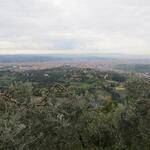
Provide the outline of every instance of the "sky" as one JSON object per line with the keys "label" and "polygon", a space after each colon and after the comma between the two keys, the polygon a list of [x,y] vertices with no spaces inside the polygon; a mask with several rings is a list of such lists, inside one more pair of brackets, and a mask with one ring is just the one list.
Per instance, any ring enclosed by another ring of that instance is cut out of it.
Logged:
{"label": "sky", "polygon": [[150,55],[150,0],[0,0],[0,54],[91,54],[112,53],[144,55]]}

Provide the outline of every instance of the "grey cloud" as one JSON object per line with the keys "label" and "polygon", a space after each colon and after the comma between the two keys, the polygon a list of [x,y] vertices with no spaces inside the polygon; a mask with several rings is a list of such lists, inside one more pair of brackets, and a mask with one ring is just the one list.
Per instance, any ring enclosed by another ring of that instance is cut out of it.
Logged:
{"label": "grey cloud", "polygon": [[53,50],[60,49],[65,50],[71,49],[72,51],[77,49],[86,50],[93,50],[93,49],[97,52],[105,51],[114,52],[121,52],[125,49],[127,49],[127,53],[135,52],[137,49],[138,53],[149,53],[150,46],[149,42],[150,38],[150,1],[148,0],[78,0],[10,0],[0,0],[0,50],[16,49],[20,50],[31,49],[29,50],[44,49]]}

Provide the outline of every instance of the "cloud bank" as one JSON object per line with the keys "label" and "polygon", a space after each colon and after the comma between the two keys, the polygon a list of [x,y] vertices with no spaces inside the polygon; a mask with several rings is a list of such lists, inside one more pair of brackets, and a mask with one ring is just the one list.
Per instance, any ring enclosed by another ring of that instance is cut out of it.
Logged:
{"label": "cloud bank", "polygon": [[94,53],[116,53],[139,54],[150,54],[150,1],[148,0],[75,0],[6,0],[0,0],[0,54],[31,53]]}

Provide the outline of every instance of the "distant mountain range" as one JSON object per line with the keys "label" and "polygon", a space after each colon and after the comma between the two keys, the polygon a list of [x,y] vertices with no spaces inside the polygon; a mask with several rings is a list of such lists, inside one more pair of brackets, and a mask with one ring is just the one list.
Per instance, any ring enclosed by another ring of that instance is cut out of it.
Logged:
{"label": "distant mountain range", "polygon": [[94,56],[86,55],[82,56],[76,55],[75,56],[71,55],[0,55],[0,62],[6,63],[13,62],[37,62],[52,61],[56,61],[71,60],[101,60],[114,59],[113,57],[99,56]]}
{"label": "distant mountain range", "polygon": [[131,59],[135,58],[133,59],[143,58],[143,59],[147,57],[140,57],[128,55],[116,54],[105,54],[103,55],[0,55],[0,62],[3,63],[7,63],[12,62],[10,63],[17,62],[39,62],[52,61],[56,61],[73,60],[109,60],[126,59]]}

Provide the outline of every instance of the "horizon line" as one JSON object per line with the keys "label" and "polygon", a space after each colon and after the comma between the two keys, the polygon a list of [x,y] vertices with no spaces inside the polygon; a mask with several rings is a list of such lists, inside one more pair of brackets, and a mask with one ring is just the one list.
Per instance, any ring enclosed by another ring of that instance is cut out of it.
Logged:
{"label": "horizon line", "polygon": [[81,50],[77,49],[72,50],[74,51],[67,49],[69,50],[62,50],[58,49],[54,50],[45,50],[47,49],[39,50],[40,49],[36,50],[21,50],[23,49],[17,50],[13,50],[7,49],[9,50],[0,50],[0,55],[118,55],[139,56],[150,56],[150,53],[140,53],[130,52],[130,53],[125,51],[125,50],[122,52],[113,52],[109,50],[106,51],[104,48],[103,52],[101,48],[101,51],[97,52],[99,50],[89,50],[81,49],[83,50],[79,49]]}

